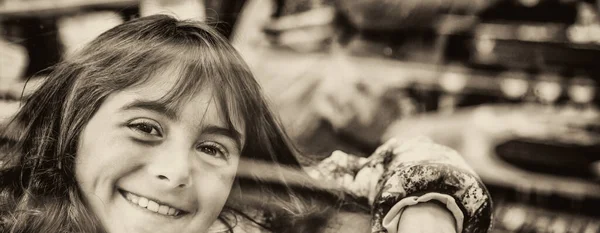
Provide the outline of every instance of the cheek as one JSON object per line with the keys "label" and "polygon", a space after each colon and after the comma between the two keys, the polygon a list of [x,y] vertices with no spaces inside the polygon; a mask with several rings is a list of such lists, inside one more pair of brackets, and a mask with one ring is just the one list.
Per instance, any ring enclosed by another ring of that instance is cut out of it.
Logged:
{"label": "cheek", "polygon": [[99,186],[106,187],[112,187],[114,182],[128,172],[136,167],[136,163],[135,158],[144,153],[129,143],[127,139],[117,133],[108,126],[101,127],[91,124],[82,131],[80,136],[75,163],[75,174],[77,182],[84,191],[98,193]]}
{"label": "cheek", "polygon": [[196,182],[195,186],[199,201],[200,201],[201,209],[212,212],[220,212],[226,202],[233,185],[235,178],[235,170],[214,168],[215,169],[206,169],[202,172],[196,174],[194,179]]}
{"label": "cheek", "polygon": [[98,143],[102,143],[102,138],[99,137],[100,134],[95,133],[96,130],[89,125],[85,127],[80,136],[76,153],[75,168],[75,172],[76,178],[79,184],[83,186],[82,188],[86,189],[87,184],[98,174],[99,167],[92,165],[95,163],[93,161],[99,162],[98,160],[102,158],[102,154],[106,151],[101,151]]}

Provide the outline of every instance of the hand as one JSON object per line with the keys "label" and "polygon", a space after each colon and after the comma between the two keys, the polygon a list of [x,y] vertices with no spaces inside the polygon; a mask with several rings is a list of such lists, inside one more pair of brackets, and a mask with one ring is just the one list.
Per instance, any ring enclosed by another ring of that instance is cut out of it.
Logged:
{"label": "hand", "polygon": [[430,202],[423,203],[420,203],[406,208],[402,214],[398,224],[397,232],[400,233],[408,232],[415,233],[456,233],[455,218],[450,212],[441,206]]}

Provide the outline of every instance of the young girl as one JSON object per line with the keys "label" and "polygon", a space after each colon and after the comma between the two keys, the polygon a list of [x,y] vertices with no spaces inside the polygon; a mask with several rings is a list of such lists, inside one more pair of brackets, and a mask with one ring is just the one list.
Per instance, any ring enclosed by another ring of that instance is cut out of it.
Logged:
{"label": "young girl", "polygon": [[167,16],[152,16],[129,21],[102,34],[79,53],[56,66],[47,81],[27,100],[10,125],[7,134],[17,142],[5,147],[0,172],[0,231],[14,233],[37,232],[282,232],[310,232],[343,231],[344,227],[370,224],[371,232],[486,232],[490,225],[491,201],[483,185],[453,151],[422,139],[405,142],[389,141],[368,158],[359,158],[340,152],[307,171],[319,181],[311,180],[298,163],[292,146],[264,100],[259,86],[245,64],[229,43],[208,26],[198,23],[179,21]]}

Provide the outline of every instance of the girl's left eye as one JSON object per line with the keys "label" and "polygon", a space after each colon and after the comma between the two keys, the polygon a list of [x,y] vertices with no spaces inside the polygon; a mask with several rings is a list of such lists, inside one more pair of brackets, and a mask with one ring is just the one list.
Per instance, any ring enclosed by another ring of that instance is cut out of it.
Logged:
{"label": "girl's left eye", "polygon": [[158,123],[152,120],[148,119],[138,119],[129,123],[128,126],[131,129],[146,136],[158,137],[162,137],[162,129]]}
{"label": "girl's left eye", "polygon": [[220,159],[227,160],[229,159],[229,155],[227,150],[221,145],[217,143],[211,142],[204,142],[197,145],[197,150],[212,157],[218,158]]}

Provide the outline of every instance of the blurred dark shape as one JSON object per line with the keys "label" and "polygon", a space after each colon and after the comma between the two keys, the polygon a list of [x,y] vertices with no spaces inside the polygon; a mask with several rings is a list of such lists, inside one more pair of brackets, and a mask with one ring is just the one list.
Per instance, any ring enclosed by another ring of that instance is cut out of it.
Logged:
{"label": "blurred dark shape", "polygon": [[23,18],[16,18],[0,21],[4,29],[3,36],[12,42],[24,46],[27,50],[30,61],[25,72],[24,76],[28,77],[37,74],[46,74],[50,71],[43,71],[47,68],[57,63],[61,57],[62,50],[59,39],[55,19],[51,18],[25,17]]}
{"label": "blurred dark shape", "polygon": [[571,24],[575,22],[576,13],[575,3],[580,1],[574,0],[561,1],[557,0],[516,0],[514,1],[497,1],[493,8],[487,11],[481,12],[480,17],[483,19],[513,21],[524,21],[546,23],[564,23]]}
{"label": "blurred dark shape", "polygon": [[581,145],[570,143],[564,143],[526,139],[514,139],[496,146],[496,151],[497,155],[506,161],[514,165],[531,171],[563,176],[571,176],[594,180],[596,176],[591,169],[591,167],[595,161],[600,161],[600,144],[590,145]]}
{"label": "blurred dark shape", "polygon": [[395,30],[411,28],[422,28],[431,27],[439,19],[439,15],[448,13],[461,14],[475,14],[487,8],[499,0],[397,0],[337,0],[336,2],[344,15],[348,18],[351,23],[360,30]]}
{"label": "blurred dark shape", "polygon": [[239,15],[243,7],[247,0],[204,0],[206,12],[206,17],[208,22],[216,22],[215,26],[219,32],[221,32],[225,37],[230,37],[234,26]]}

